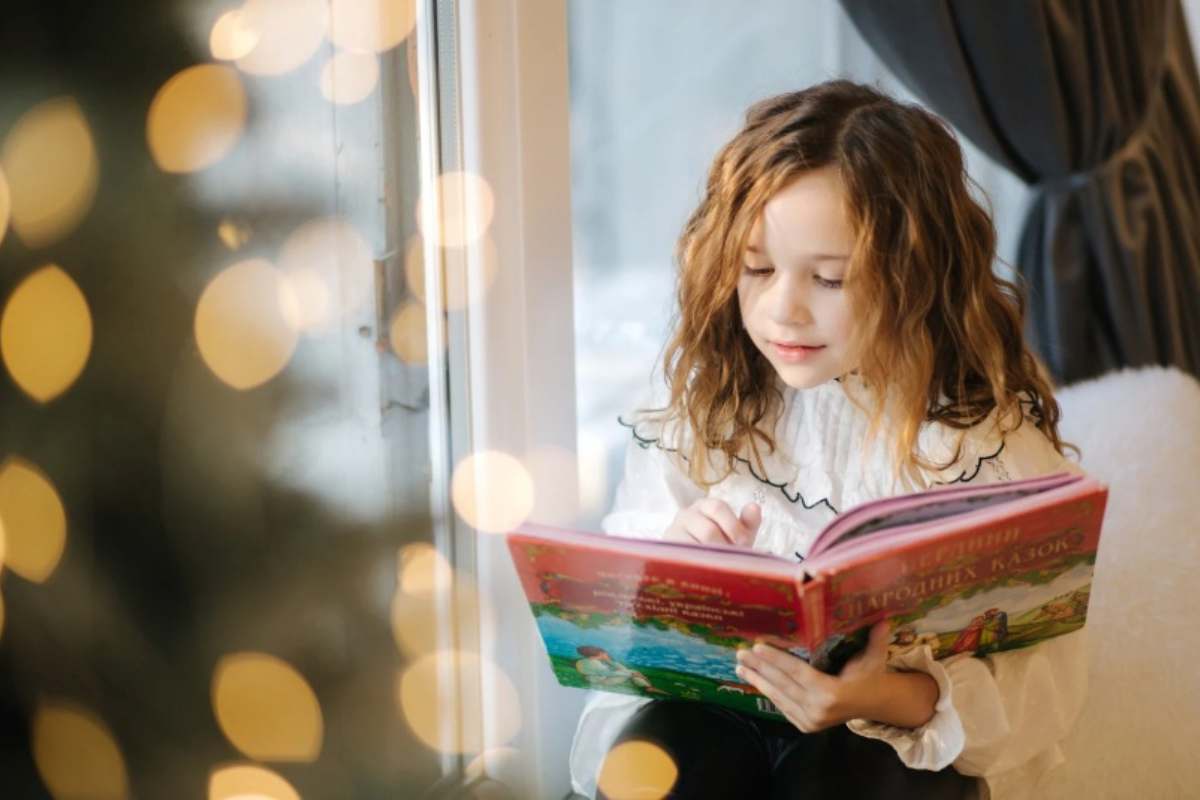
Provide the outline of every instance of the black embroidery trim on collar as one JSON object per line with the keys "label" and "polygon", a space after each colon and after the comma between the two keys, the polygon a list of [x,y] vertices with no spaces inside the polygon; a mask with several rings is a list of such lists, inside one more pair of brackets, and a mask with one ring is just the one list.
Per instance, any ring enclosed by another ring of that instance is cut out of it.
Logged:
{"label": "black embroidery trim on collar", "polygon": [[932,481],[933,485],[948,485],[956,483],[967,483],[974,479],[979,473],[982,467],[983,462],[997,458],[1004,449],[1005,443],[1003,440],[998,449],[993,453],[989,455],[979,457],[974,470],[968,477],[965,469],[958,478],[950,481]]}
{"label": "black embroidery trim on collar", "polygon": [[[840,512],[825,498],[810,504],[805,499],[799,491],[794,492],[794,496],[787,491],[787,483],[776,483],[759,475],[750,461],[740,456],[734,456],[735,460],[744,463],[752,477],[762,483],[777,489],[791,503],[800,503],[807,511],[823,504],[835,514]],[[638,445],[643,449],[648,449],[653,443],[658,449],[668,452],[676,453],[686,462],[687,458],[676,449],[663,446],[659,438],[648,438],[640,435],[636,429],[636,424],[627,423],[619,415],[616,420],[623,426],[629,428],[633,437]]]}

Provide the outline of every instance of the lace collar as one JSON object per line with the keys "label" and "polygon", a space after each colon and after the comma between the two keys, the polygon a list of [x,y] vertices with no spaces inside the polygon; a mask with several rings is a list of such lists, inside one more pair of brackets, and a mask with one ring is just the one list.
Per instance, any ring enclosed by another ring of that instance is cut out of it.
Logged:
{"label": "lace collar", "polygon": [[[917,481],[908,476],[893,477],[884,436],[880,434],[868,448],[865,440],[869,417],[850,396],[863,397],[864,384],[855,372],[805,390],[782,386],[784,400],[775,425],[775,452],[761,453],[762,470],[750,458],[736,457],[735,471],[746,474],[806,510],[820,509],[835,513],[871,499],[923,490],[935,485],[969,482],[979,475],[984,462],[997,458],[1004,449],[1004,435],[996,411],[970,429],[957,429],[935,421],[924,424],[917,443],[925,458],[935,464],[950,462],[962,440],[958,458],[941,470],[923,470]],[[630,422],[618,417],[642,448],[655,446],[683,457],[678,443],[689,441],[686,430],[676,420],[638,419]]]}

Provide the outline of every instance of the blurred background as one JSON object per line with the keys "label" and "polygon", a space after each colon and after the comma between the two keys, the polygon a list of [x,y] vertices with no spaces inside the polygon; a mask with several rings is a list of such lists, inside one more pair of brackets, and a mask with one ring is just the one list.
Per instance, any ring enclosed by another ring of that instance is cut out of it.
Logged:
{"label": "blurred background", "polygon": [[393,797],[433,786],[441,774],[434,706],[403,705],[400,678],[434,643],[427,364],[418,181],[415,4],[287,0],[146,2],[112,4],[30,3],[7,6],[0,34],[0,294],[4,299],[0,334],[6,376],[0,394],[0,516],[5,534],[0,651],[0,781],[4,797]]}
{"label": "blurred background", "polygon": [[[615,421],[645,391],[671,322],[675,239],[700,195],[710,161],[756,99],[838,76],[873,84],[907,101],[922,102],[865,40],[837,0],[245,0],[128,0],[109,4],[9,3],[0,19],[0,417],[0,794],[7,798],[207,798],[560,797],[569,790],[565,759],[583,693],[556,686],[498,534],[527,519],[595,529],[614,496],[629,432]],[[962,137],[970,171],[999,228],[999,273],[1012,275],[1036,187]]]}

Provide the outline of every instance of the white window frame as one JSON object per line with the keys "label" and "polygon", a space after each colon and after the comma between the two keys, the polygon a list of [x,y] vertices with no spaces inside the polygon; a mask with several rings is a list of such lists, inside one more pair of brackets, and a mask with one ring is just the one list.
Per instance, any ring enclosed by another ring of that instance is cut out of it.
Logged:
{"label": "white window frame", "polygon": [[[551,447],[576,463],[576,430],[566,0],[458,0],[427,0],[421,13],[437,13],[436,49],[431,25],[419,25],[422,73],[421,118],[443,127],[422,123],[422,191],[429,197],[439,172],[457,168],[484,178],[495,193],[495,213],[488,233],[497,250],[499,268],[481,302],[447,314],[437,301],[429,307],[432,492],[436,545],[447,554],[462,580],[472,580],[491,613],[469,618],[446,608],[443,643],[473,651],[495,664],[517,689],[522,721],[516,738],[501,741],[507,707],[501,685],[486,675],[474,686],[469,675],[456,675],[455,706],[445,709],[446,741],[481,741],[485,751],[511,747],[515,753],[488,762],[519,797],[559,798],[570,789],[566,760],[583,692],[558,687],[513,569],[503,536],[474,532],[451,508],[450,483],[453,468],[472,453],[498,450],[521,459],[531,470],[536,488],[552,481],[568,507],[578,508],[577,477],[540,475],[528,455]],[[426,284],[433,298],[443,297],[440,259],[464,258],[468,284],[482,284],[485,272],[480,249],[443,250],[426,241]],[[443,766],[453,770],[455,758],[446,757]],[[447,121],[458,129],[447,137]]]}

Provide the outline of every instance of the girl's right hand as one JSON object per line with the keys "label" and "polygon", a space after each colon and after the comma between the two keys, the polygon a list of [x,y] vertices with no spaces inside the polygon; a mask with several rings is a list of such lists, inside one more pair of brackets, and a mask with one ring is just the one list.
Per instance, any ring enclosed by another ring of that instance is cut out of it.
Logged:
{"label": "girl's right hand", "polygon": [[694,542],[749,547],[753,542],[762,519],[761,507],[756,503],[749,503],[743,507],[740,516],[736,515],[728,504],[715,498],[704,498],[680,510],[664,534],[664,539],[669,541]]}

